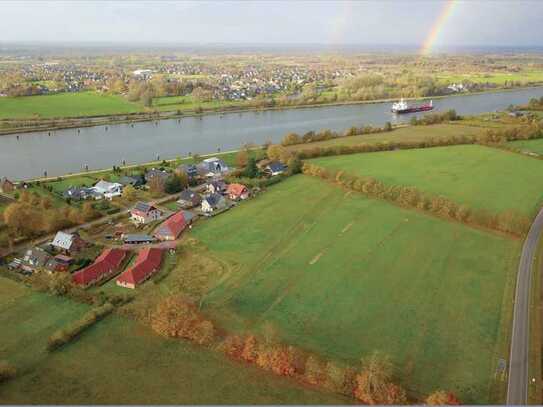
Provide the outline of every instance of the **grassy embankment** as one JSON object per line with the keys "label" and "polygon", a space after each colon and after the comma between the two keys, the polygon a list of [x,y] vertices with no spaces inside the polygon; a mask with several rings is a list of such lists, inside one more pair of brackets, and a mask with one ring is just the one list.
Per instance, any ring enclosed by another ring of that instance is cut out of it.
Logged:
{"label": "grassy embankment", "polygon": [[36,293],[17,283],[0,277],[0,326],[10,328],[0,330],[0,359],[8,359],[17,369],[17,376],[9,382],[0,384],[0,404],[89,404],[294,404],[302,402],[314,404],[343,404],[349,400],[300,387],[288,380],[279,378],[262,371],[233,362],[215,352],[195,347],[183,341],[164,339],[155,335],[147,328],[124,317],[110,316],[95,325],[69,344],[52,353],[45,351],[48,336],[82,316],[89,307],[58,298]]}
{"label": "grassy embankment", "polygon": [[[506,358],[514,275],[520,245],[519,241],[450,223],[341,190],[322,181],[304,176],[298,176],[280,184],[261,197],[194,229],[192,235],[208,248],[211,257],[222,263],[225,271],[217,274],[215,283],[204,298],[204,309],[232,331],[257,331],[270,322],[276,326],[282,339],[325,356],[357,366],[360,358],[375,350],[381,350],[391,355],[397,367],[397,376],[416,398],[438,388],[454,390],[464,402],[499,402],[503,396],[504,382],[492,378],[499,358]],[[247,219],[251,219],[251,227],[247,227]]]}
{"label": "grassy embankment", "polygon": [[543,139],[535,139],[531,140],[527,140],[515,141],[507,143],[509,146],[522,151],[534,153],[538,155],[543,155]]}

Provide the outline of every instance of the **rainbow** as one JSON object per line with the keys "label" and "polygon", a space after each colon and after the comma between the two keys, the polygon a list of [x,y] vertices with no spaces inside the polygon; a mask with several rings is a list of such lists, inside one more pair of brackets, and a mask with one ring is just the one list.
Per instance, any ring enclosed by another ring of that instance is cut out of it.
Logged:
{"label": "rainbow", "polygon": [[422,46],[419,51],[419,55],[428,55],[431,51],[435,43],[443,29],[447,21],[451,15],[455,5],[457,1],[453,0],[447,0],[443,8],[438,17],[432,26],[432,27]]}

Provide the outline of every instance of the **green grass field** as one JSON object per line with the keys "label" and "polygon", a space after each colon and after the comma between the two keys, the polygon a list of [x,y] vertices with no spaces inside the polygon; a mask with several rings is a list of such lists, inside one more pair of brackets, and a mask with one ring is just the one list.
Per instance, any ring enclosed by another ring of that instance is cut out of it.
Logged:
{"label": "green grass field", "polygon": [[179,110],[183,111],[188,110],[193,110],[199,107],[203,109],[214,109],[230,107],[240,107],[248,105],[248,101],[215,100],[203,102],[194,101],[191,95],[185,96],[178,96],[160,97],[153,99],[153,107],[161,111],[172,111]]}
{"label": "green grass field", "polygon": [[543,82],[543,71],[520,71],[522,72],[506,73],[472,73],[463,75],[455,74],[439,75],[437,79],[450,83],[459,83],[465,80],[468,80],[475,83],[491,83],[499,85],[503,85],[507,82],[511,82],[512,81],[524,83],[533,82]]}
{"label": "green grass field", "polygon": [[88,310],[88,306],[74,303],[64,299],[34,292],[20,284],[0,276],[0,328],[0,360],[8,360],[17,367],[19,371],[24,372],[32,370],[49,356],[46,350],[47,339],[52,333],[71,322],[79,318]]}
{"label": "green grass field", "polygon": [[49,182],[46,184],[51,186],[54,193],[61,194],[65,191],[71,187],[91,187],[96,183],[98,179],[91,176],[81,175],[83,176],[78,176],[62,178],[62,180]]}
{"label": "green grass field", "polygon": [[543,180],[539,175],[543,170],[543,162],[501,150],[475,145],[465,145],[446,147],[339,156],[319,158],[310,161],[320,166],[334,170],[342,170],[350,174],[373,177],[387,184],[414,186],[428,193],[443,195],[459,203],[472,207],[497,212],[514,209],[528,216],[533,216],[543,200]]}
{"label": "green grass field", "polygon": [[35,293],[17,283],[0,277],[0,359],[7,359],[18,368],[18,377],[0,385],[0,404],[236,404],[344,404],[350,400],[304,388],[289,380],[277,377],[258,369],[231,361],[220,354],[180,340],[168,340],[155,335],[149,329],[123,317],[111,315],[86,331],[76,340],[53,353],[46,352],[45,347],[48,336],[56,330],[81,316],[87,307],[66,300]]}
{"label": "green grass field", "polygon": [[355,145],[359,145],[364,143],[373,144],[380,142],[408,142],[425,140],[431,138],[439,139],[454,136],[474,136],[482,133],[486,128],[480,125],[474,126],[459,124],[438,124],[429,126],[412,126],[402,127],[389,132],[353,136],[343,137],[324,141],[288,146],[287,149],[292,150],[301,151],[305,149],[311,149],[315,147],[329,147],[337,145],[345,145],[350,146]]}
{"label": "green grass field", "polygon": [[297,175],[273,187],[264,195],[212,220],[199,223],[190,234],[210,249],[210,255],[229,265],[204,298],[204,310],[233,332],[258,331],[264,324],[273,323],[283,340],[357,367],[360,359],[376,349],[390,354],[397,368],[397,375],[414,396],[419,397],[437,388],[445,388],[457,392],[463,402],[482,403],[501,400],[504,385],[492,380],[498,357],[507,358],[513,284],[520,242],[398,208],[381,201],[366,199],[362,195],[349,193],[315,178]]}
{"label": "green grass field", "polygon": [[510,142],[509,141],[508,145],[514,148],[527,152],[531,152],[535,153],[539,155],[543,155],[543,139],[535,139],[531,140],[522,140]]}
{"label": "green grass field", "polygon": [[46,95],[10,98],[6,97],[0,98],[0,119],[7,118],[30,118],[34,117],[45,118],[55,118],[102,115],[132,113],[142,111],[143,107],[137,104],[129,102],[121,96],[111,95],[102,95],[95,92],[81,92],[79,93],[63,93],[51,95]]}

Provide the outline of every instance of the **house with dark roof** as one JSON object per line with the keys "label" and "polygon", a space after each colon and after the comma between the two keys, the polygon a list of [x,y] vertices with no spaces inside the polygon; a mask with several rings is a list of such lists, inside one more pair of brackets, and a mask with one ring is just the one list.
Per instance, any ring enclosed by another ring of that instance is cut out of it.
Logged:
{"label": "house with dark roof", "polygon": [[212,177],[226,174],[229,170],[229,168],[223,160],[216,157],[212,157],[204,160],[200,163],[197,166],[198,173],[204,176]]}
{"label": "house with dark roof", "polygon": [[233,183],[228,185],[226,192],[227,196],[232,200],[244,200],[248,198],[249,196],[249,191],[247,187],[241,184]]}
{"label": "house with dark roof", "polygon": [[123,238],[123,242],[126,244],[149,244],[155,242],[156,239],[154,237],[144,234],[125,234]]}
{"label": "house with dark roof", "polygon": [[72,279],[73,283],[85,287],[99,282],[113,275],[117,272],[126,256],[126,252],[124,250],[113,248],[108,248],[103,251],[99,257],[97,257],[94,263],[73,274]]}
{"label": "house with dark roof", "polygon": [[174,170],[178,173],[184,173],[190,178],[192,178],[198,176],[198,170],[196,165],[192,164],[181,164]]}
{"label": "house with dark roof", "polygon": [[63,198],[68,199],[70,199],[76,201],[84,200],[92,196],[93,196],[93,192],[91,188],[81,187],[71,187],[69,188],[63,192]]}
{"label": "house with dark roof", "polygon": [[145,174],[145,181],[148,183],[152,181],[153,179],[157,178],[161,181],[159,182],[165,183],[167,179],[170,175],[171,174],[166,171],[153,168],[153,169],[148,170]]}
{"label": "house with dark roof", "polygon": [[191,212],[185,211],[179,211],[164,222],[163,222],[155,232],[154,236],[159,240],[166,241],[176,240],[185,228],[189,226],[193,220],[193,216]]}
{"label": "house with dark roof", "polygon": [[280,162],[270,162],[265,168],[264,172],[270,176],[274,176],[282,174],[286,171],[287,167],[283,164]]}
{"label": "house with dark roof", "polygon": [[226,208],[227,204],[225,198],[220,194],[215,193],[207,196],[203,198],[202,202],[201,207],[202,212],[207,213],[212,213],[219,210]]}
{"label": "house with dark roof", "polygon": [[146,181],[145,182],[145,177],[141,175],[135,175],[131,176],[123,176],[117,181],[125,187],[129,185],[135,188],[141,187],[141,186],[145,185]]}
{"label": "house with dark roof", "polygon": [[187,188],[181,192],[179,198],[177,202],[181,207],[187,209],[195,207],[200,205],[201,201],[201,199],[200,195],[192,190]]}
{"label": "house with dark roof", "polygon": [[227,187],[225,182],[221,180],[215,180],[208,182],[205,186],[206,192],[210,194],[212,194],[216,193],[221,194],[225,192]]}
{"label": "house with dark roof", "polygon": [[161,249],[153,248],[145,248],[140,251],[135,261],[133,266],[123,272],[116,280],[117,285],[127,288],[134,289],[149,278],[155,273],[159,271],[162,260],[163,251]]}
{"label": "house with dark roof", "polygon": [[130,216],[131,220],[137,224],[141,225],[150,223],[154,221],[159,220],[162,215],[162,211],[151,204],[142,202],[138,202],[130,211]]}

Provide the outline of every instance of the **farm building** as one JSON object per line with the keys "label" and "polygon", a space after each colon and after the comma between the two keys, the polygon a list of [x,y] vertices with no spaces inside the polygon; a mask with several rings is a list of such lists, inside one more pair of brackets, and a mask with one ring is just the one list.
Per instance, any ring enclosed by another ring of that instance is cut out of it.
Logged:
{"label": "farm building", "polygon": [[180,194],[179,198],[177,202],[181,207],[186,208],[192,208],[197,206],[201,204],[201,199],[200,195],[190,189],[184,189]]}
{"label": "farm building", "polygon": [[133,266],[125,271],[117,278],[116,282],[119,286],[133,289],[138,285],[142,283],[158,271],[162,262],[162,250],[155,248],[145,248],[139,252]]}
{"label": "farm building", "polygon": [[187,211],[179,211],[164,222],[160,226],[155,233],[155,237],[160,240],[176,240],[184,229],[189,226],[193,219],[192,213]]}
{"label": "farm building", "polygon": [[249,191],[247,187],[241,184],[232,183],[234,184],[229,184],[226,190],[226,192],[228,196],[231,200],[244,200],[248,198],[249,196]]}
{"label": "farm building", "polygon": [[71,257],[60,254],[52,258],[48,261],[45,267],[48,271],[55,272],[64,272],[68,271],[70,264],[72,264],[73,260]]}
{"label": "farm building", "polygon": [[0,180],[0,192],[3,193],[10,193],[14,191],[15,190],[15,186],[13,182],[12,182],[5,177]]}
{"label": "farm building", "polygon": [[142,202],[138,202],[130,212],[131,220],[138,224],[147,224],[157,220],[162,216],[162,211],[150,204]]}
{"label": "farm building", "polygon": [[72,252],[76,252],[82,249],[85,245],[85,243],[80,237],[77,233],[70,234],[65,232],[59,231],[55,236],[51,244],[54,249],[68,254]]}
{"label": "farm building", "polygon": [[123,237],[123,242],[126,244],[147,244],[152,243],[156,240],[153,237],[145,234],[128,234]]}
{"label": "farm building", "polygon": [[96,283],[114,274],[122,264],[122,262],[126,256],[126,251],[119,249],[105,249],[100,256],[96,259],[94,263],[87,267],[73,274],[72,280],[75,284],[83,286],[88,286]]}
{"label": "farm building", "polygon": [[202,201],[201,208],[204,213],[211,213],[215,211],[223,209],[227,206],[225,198],[219,194],[215,193],[205,197]]}
{"label": "farm building", "polygon": [[40,268],[44,268],[51,258],[51,256],[41,248],[33,248],[27,250],[20,264],[22,269],[28,272],[32,272]]}

